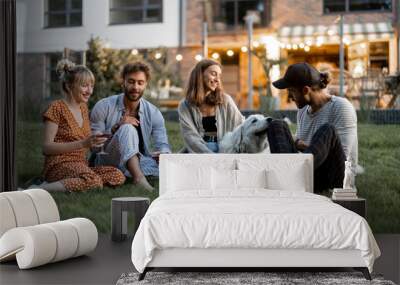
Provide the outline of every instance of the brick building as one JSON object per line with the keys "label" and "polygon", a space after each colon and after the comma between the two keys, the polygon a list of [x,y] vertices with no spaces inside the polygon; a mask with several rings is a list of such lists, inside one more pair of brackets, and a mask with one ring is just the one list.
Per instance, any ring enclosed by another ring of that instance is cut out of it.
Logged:
{"label": "brick building", "polygon": [[[98,36],[108,42],[111,48],[143,52],[163,46],[168,49],[165,60],[178,70],[184,83],[193,65],[202,57],[202,27],[204,18],[208,26],[208,57],[218,59],[224,67],[223,80],[226,91],[234,97],[241,109],[247,108],[248,74],[247,35],[244,18],[249,11],[259,16],[259,22],[254,25],[253,49],[264,59],[277,61],[268,70],[270,80],[278,78],[289,63],[307,61],[322,69],[331,69],[336,78],[331,87],[337,88],[337,73],[339,58],[339,42],[337,18],[340,13],[345,12],[345,65],[348,77],[360,77],[372,68],[380,70],[386,68],[390,74],[396,71],[398,62],[396,36],[394,30],[395,0],[341,0],[204,0],[17,0],[17,43],[18,57],[17,61],[18,99],[24,101],[30,109],[38,100],[52,100],[52,86],[58,87],[54,69],[65,47],[73,50],[77,62],[81,60],[90,38]],[[252,56],[253,76],[252,85],[255,107],[259,105],[261,95],[265,95],[268,82],[263,65],[258,57]],[[285,98],[286,93],[271,89],[275,99],[274,108],[292,108]],[[167,106],[176,107],[177,99]]]}
{"label": "brick building", "polygon": [[[260,16],[260,22],[254,26],[253,39],[253,49],[271,54],[270,58],[283,61],[279,66],[273,66],[270,71],[270,79],[278,78],[288,64],[306,60],[321,69],[329,69],[334,76],[333,89],[338,88],[339,46],[340,40],[337,19],[340,13],[344,13],[344,32],[346,76],[351,78],[363,76],[372,69],[379,70],[385,69],[390,73],[397,71],[397,43],[393,26],[394,4],[391,0],[355,1],[309,0],[305,1],[287,0],[219,0],[207,1],[186,1],[184,32],[184,47],[180,51],[185,59],[182,63],[182,75],[186,75],[195,62],[193,55],[202,53],[201,40],[203,18],[208,22],[208,56],[220,60],[224,67],[224,80],[225,88],[236,100],[242,109],[248,107],[246,97],[248,90],[247,82],[248,66],[247,46],[247,35],[245,23],[243,19],[247,11],[254,11]],[[267,80],[259,59],[253,55],[253,79],[254,101],[257,105],[259,93],[264,96]],[[277,105],[281,108],[290,108],[285,99],[285,92],[279,95],[278,90],[271,90],[278,100]]]}

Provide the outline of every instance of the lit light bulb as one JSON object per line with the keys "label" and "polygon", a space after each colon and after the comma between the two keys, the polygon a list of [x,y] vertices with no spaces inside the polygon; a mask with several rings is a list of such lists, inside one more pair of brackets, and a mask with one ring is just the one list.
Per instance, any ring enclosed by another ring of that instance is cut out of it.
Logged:
{"label": "lit light bulb", "polygon": [[216,60],[219,59],[220,56],[219,55],[217,52],[215,52],[212,54],[212,58]]}
{"label": "lit light bulb", "polygon": [[176,60],[179,61],[180,61],[184,58],[183,57],[181,54],[177,54],[176,56]]}
{"label": "lit light bulb", "polygon": [[305,46],[305,44],[304,43],[300,43],[299,46],[299,48],[303,49]]}
{"label": "lit light bulb", "polygon": [[304,49],[305,52],[309,52],[310,50],[310,46],[305,46]]}
{"label": "lit light bulb", "polygon": [[253,47],[257,48],[258,46],[259,48],[260,44],[258,41],[254,41],[253,43]]}
{"label": "lit light bulb", "polygon": [[245,52],[249,51],[248,50],[247,46],[242,46],[241,49],[241,51],[245,53]]}
{"label": "lit light bulb", "polygon": [[156,60],[157,59],[160,59],[162,56],[163,55],[159,52],[158,51],[155,55]]}
{"label": "lit light bulb", "polygon": [[234,53],[232,50],[228,50],[226,54],[231,57],[232,55],[233,57]]}
{"label": "lit light bulb", "polygon": [[293,47],[292,45],[293,50],[297,50],[298,49],[298,45],[297,44],[293,44]]}
{"label": "lit light bulb", "polygon": [[138,53],[139,53],[137,49],[132,49],[131,54],[134,55],[138,55]]}
{"label": "lit light bulb", "polygon": [[195,56],[195,60],[197,61],[201,61],[202,59],[202,55],[198,54]]}

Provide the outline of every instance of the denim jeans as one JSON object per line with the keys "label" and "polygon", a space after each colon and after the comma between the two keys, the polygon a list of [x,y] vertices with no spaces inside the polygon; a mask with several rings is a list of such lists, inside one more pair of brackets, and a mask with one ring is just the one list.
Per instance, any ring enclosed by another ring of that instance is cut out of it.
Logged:
{"label": "denim jeans", "polygon": [[206,142],[207,148],[214,152],[214,153],[218,153],[219,149],[219,146],[217,142]]}

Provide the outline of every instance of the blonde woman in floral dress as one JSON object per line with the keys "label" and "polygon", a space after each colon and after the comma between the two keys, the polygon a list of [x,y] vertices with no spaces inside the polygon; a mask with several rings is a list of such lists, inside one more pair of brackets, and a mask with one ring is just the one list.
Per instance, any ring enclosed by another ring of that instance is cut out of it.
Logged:
{"label": "blonde woman in floral dress", "polygon": [[45,161],[43,174],[46,182],[39,186],[47,191],[84,191],[96,188],[101,188],[106,184],[110,186],[117,186],[125,183],[125,177],[121,171],[116,168],[109,166],[89,167],[86,155],[90,148],[102,145],[106,139],[98,134],[94,135],[91,132],[87,103],[93,91],[94,81],[94,77],[91,71],[83,65],[75,65],[71,62],[67,60],[61,60],[57,66],[57,71],[60,77],[62,91],[64,95],[63,99],[52,102],[48,108],[43,114],[44,128],[44,133],[43,152],[45,156]]}

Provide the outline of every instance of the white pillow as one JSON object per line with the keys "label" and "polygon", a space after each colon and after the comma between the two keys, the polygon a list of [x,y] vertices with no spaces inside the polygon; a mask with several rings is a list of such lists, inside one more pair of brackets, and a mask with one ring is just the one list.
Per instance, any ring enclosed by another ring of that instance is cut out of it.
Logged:
{"label": "white pillow", "polygon": [[290,176],[288,171],[284,171],[276,169],[270,169],[266,171],[267,179],[267,189],[277,190],[298,191],[306,192],[307,186],[307,178],[304,166],[304,162],[299,164],[294,164],[290,170]]}
{"label": "white pillow", "polygon": [[167,187],[168,191],[175,191],[196,190],[203,189],[208,190],[212,190],[212,174],[210,170],[210,167],[190,165],[171,163],[168,164],[169,172],[168,170]]}
{"label": "white pillow", "polygon": [[267,188],[268,185],[267,182],[266,170],[264,169],[262,170],[236,170],[237,181],[237,185],[238,189],[247,188]]}
{"label": "white pillow", "polygon": [[303,191],[307,191],[311,182],[313,181],[309,181],[309,176],[308,169],[305,160],[297,160],[294,153],[293,157],[283,160],[275,160],[255,159],[250,160],[242,159],[238,159],[238,169],[245,170],[260,171],[260,169],[265,169],[266,173],[267,189],[276,190]]}
{"label": "white pillow", "polygon": [[236,183],[237,185],[236,178],[236,170],[226,169],[217,169],[213,167],[212,169],[213,181],[213,190],[219,191],[223,190],[232,191],[236,190]]}

